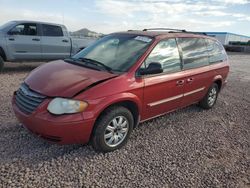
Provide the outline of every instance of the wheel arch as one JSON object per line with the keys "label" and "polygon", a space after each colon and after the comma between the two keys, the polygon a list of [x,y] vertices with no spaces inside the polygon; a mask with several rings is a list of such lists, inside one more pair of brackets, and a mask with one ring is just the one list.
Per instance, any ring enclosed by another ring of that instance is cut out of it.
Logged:
{"label": "wheel arch", "polygon": [[3,59],[5,62],[7,59],[7,58],[4,50],[0,45],[0,55]]}
{"label": "wheel arch", "polygon": [[213,83],[216,83],[218,86],[220,92],[222,85],[222,76],[220,75],[218,75],[214,77]]}
{"label": "wheel arch", "polygon": [[91,133],[90,140],[92,139],[95,128],[96,128],[97,122],[99,119],[105,112],[108,109],[115,106],[122,106],[128,109],[132,113],[134,120],[134,124],[133,128],[134,128],[139,124],[140,118],[140,114],[141,110],[140,105],[138,101],[135,100],[137,99],[131,98],[121,98],[121,99],[113,101],[112,103],[108,103],[102,107],[96,115],[97,118],[96,119],[93,127]]}
{"label": "wheel arch", "polygon": [[130,99],[126,98],[124,99],[122,99],[111,102],[113,103],[108,103],[105,105],[103,107],[99,112],[97,115],[97,117],[96,121],[102,116],[107,109],[115,106],[122,106],[128,109],[132,113],[134,120],[134,127],[138,124],[139,120],[140,112],[141,110],[139,106],[140,106],[134,99]]}

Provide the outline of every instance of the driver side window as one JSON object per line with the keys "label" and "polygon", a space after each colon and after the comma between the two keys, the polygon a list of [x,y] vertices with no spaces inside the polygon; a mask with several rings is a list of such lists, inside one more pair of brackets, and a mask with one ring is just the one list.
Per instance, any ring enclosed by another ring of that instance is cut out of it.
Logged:
{"label": "driver side window", "polygon": [[148,67],[150,63],[160,63],[162,66],[163,72],[167,73],[171,73],[180,71],[181,69],[181,62],[177,45],[175,39],[167,39],[169,40],[164,40],[159,42],[152,51],[145,61],[145,65],[144,66]]}
{"label": "driver side window", "polygon": [[37,28],[36,24],[20,24],[16,26],[10,31],[13,35],[29,35],[33,36],[37,35]]}

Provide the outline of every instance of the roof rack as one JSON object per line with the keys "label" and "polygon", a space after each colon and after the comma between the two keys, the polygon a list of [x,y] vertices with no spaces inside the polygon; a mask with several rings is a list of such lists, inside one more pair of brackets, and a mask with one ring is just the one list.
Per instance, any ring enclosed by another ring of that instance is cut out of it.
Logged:
{"label": "roof rack", "polygon": [[205,32],[197,32],[187,31],[186,33],[194,34],[207,35]]}
{"label": "roof rack", "polygon": [[174,31],[181,32],[186,32],[186,30],[177,29],[167,28],[150,28],[148,29],[143,29],[143,31],[147,31],[160,30]]}
{"label": "roof rack", "polygon": [[[197,32],[189,31],[185,31],[185,33],[192,34],[197,34],[204,35],[208,35],[206,33],[202,32]],[[177,33],[172,31],[171,31],[168,33]]]}
{"label": "roof rack", "polygon": [[150,28],[148,29],[143,29],[143,31],[149,31],[160,30],[169,31],[169,33],[179,33],[180,32],[193,34],[197,34],[208,35],[206,33],[202,32],[198,32],[188,31],[183,29],[179,29],[165,28]]}

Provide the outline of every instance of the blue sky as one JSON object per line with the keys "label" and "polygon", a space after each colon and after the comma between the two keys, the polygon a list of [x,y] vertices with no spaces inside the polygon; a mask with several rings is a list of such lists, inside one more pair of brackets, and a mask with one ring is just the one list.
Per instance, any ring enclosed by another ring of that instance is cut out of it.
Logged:
{"label": "blue sky", "polygon": [[83,28],[88,28],[95,31],[105,33],[131,29],[139,29],[157,27],[162,27],[181,28],[194,31],[223,31],[246,35],[250,36],[250,0],[207,0],[203,1],[193,0],[21,0],[0,0],[0,25],[10,20],[34,20],[61,23],[65,24],[69,30],[74,31]]}

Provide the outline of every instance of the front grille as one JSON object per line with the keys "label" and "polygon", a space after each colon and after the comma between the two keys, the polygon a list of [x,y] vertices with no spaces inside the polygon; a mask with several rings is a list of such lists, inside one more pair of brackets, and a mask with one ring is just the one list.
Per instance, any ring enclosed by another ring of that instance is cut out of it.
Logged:
{"label": "front grille", "polygon": [[16,93],[15,98],[15,100],[16,104],[21,111],[27,114],[31,114],[43,101],[47,97],[36,92],[31,90],[25,83],[23,83]]}

